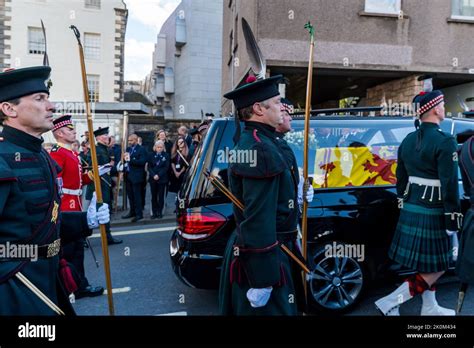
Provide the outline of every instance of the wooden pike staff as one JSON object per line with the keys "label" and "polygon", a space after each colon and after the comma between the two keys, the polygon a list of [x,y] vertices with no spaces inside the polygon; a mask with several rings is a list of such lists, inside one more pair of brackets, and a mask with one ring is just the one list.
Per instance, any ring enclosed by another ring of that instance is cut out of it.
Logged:
{"label": "wooden pike staff", "polygon": [[[124,164],[124,156],[126,149],[127,145],[128,127],[128,112],[124,110],[123,129],[122,135],[121,154],[120,163]],[[117,188],[115,194],[115,201],[114,199],[115,205],[115,212],[119,211],[118,210],[118,199],[121,183],[123,179],[124,176],[123,171],[119,171],[118,173]],[[126,196],[126,189],[124,184],[123,197],[125,198]],[[123,207],[125,210],[125,203]],[[123,200],[126,202],[126,199]]]}
{"label": "wooden pike staff", "polygon": [[[310,50],[308,67],[307,88],[305,110],[304,146],[303,169],[304,184],[303,187],[303,193],[307,192],[309,186],[308,175],[308,160],[309,138],[310,118],[312,95],[313,62],[314,56],[314,48],[315,44],[314,35],[314,28],[309,21],[304,27],[309,31],[310,37]],[[308,232],[307,213],[308,203],[304,198],[303,202],[302,217],[302,254],[304,259],[307,260],[307,238]],[[307,298],[307,283],[304,281],[304,286],[305,298]]]}
{"label": "wooden pike staff", "polygon": [[[92,139],[94,129],[93,128],[93,124],[89,98],[89,92],[87,82],[83,47],[81,43],[79,30],[73,25],[69,26],[73,31],[76,37],[78,43],[81,66],[83,89],[86,108],[88,130],[91,137],[90,147],[92,162],[92,166],[94,177],[94,185],[97,198],[97,206],[103,205],[103,200],[101,187],[101,183],[99,174],[95,143]],[[112,293],[112,284],[111,279],[109,257],[105,225],[100,224],[100,228],[102,247],[106,280],[108,302],[110,315],[114,315],[114,309]]]}

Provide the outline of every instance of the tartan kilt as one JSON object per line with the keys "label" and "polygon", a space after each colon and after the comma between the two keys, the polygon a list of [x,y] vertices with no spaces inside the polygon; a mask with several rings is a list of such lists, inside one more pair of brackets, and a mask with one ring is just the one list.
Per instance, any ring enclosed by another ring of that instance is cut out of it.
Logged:
{"label": "tartan kilt", "polygon": [[456,272],[459,278],[462,283],[467,283],[474,284],[474,215],[474,207],[469,209],[464,217],[463,226],[460,239],[460,246],[457,264],[456,267]]}
{"label": "tartan kilt", "polygon": [[432,273],[445,271],[449,268],[450,250],[450,237],[446,234],[444,211],[443,207],[428,207],[413,203],[408,199],[403,205],[395,233],[389,251],[389,257],[396,262],[410,269],[423,273]]}

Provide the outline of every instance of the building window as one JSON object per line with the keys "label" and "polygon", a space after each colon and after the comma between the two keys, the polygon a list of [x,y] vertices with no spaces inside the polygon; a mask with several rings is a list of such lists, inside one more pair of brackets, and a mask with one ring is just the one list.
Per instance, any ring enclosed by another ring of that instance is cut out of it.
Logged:
{"label": "building window", "polygon": [[87,75],[87,82],[89,93],[89,101],[92,102],[99,102],[100,92],[100,87],[99,83],[100,77],[99,75]]}
{"label": "building window", "polygon": [[454,18],[459,17],[465,18],[464,17],[474,18],[474,0],[452,0],[452,15]]}
{"label": "building window", "polygon": [[399,14],[401,10],[401,0],[366,0],[365,3],[365,12],[371,13],[394,14]]}
{"label": "building window", "polygon": [[28,27],[28,52],[31,54],[44,54],[45,52],[45,41],[43,33],[41,28],[32,27]]}
{"label": "building window", "polygon": [[233,51],[234,53],[237,51],[238,45],[239,36],[238,38],[239,29],[239,25],[238,27],[239,21],[239,19],[238,14],[235,18],[234,31],[234,44]]}
{"label": "building window", "polygon": [[101,1],[99,0],[85,0],[85,8],[98,9],[102,8],[101,7]]}
{"label": "building window", "polygon": [[232,62],[233,54],[233,34],[234,36],[233,31],[232,29],[229,36],[229,59],[228,64],[229,66]]}
{"label": "building window", "polygon": [[84,54],[86,59],[96,60],[100,60],[100,54],[101,38],[100,34],[86,33],[84,35]]}

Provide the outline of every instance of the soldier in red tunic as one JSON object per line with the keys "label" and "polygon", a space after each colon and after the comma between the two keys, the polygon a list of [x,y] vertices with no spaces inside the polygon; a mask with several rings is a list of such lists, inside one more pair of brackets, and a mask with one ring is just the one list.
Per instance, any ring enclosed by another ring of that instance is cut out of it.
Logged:
{"label": "soldier in red tunic", "polygon": [[[92,172],[83,172],[78,154],[72,150],[72,144],[76,139],[76,132],[70,115],[65,115],[53,121],[54,127],[52,131],[57,143],[52,149],[50,155],[62,169],[58,176],[62,181],[61,212],[74,211],[78,212],[82,211],[81,195],[82,193],[82,186],[93,182]],[[87,296],[99,296],[104,292],[104,287],[94,287],[90,286],[85,276],[84,263],[84,239],[80,239],[69,243],[62,246],[62,255],[73,267],[77,272],[77,276],[79,279],[78,289],[75,293],[75,297],[79,298]]]}

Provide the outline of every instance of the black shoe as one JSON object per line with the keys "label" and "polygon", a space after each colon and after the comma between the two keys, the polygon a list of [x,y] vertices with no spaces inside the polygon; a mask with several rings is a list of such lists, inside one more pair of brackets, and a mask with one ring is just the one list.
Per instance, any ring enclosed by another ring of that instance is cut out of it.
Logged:
{"label": "black shoe", "polygon": [[143,220],[143,216],[137,216],[139,217],[135,217],[130,221],[133,222],[137,222],[141,220]]}
{"label": "black shoe", "polygon": [[126,219],[135,217],[137,215],[130,213],[127,214],[122,216],[122,219]]}
{"label": "black shoe", "polygon": [[159,215],[153,214],[153,216],[152,214],[150,218],[153,219],[151,220],[159,218]]}
{"label": "black shoe", "polygon": [[121,244],[123,241],[119,239],[113,238],[113,237],[109,239],[108,239],[107,243],[109,244],[107,245]]}
{"label": "black shoe", "polygon": [[85,288],[77,291],[75,293],[75,299],[79,299],[85,297],[94,297],[102,295],[104,291],[104,288],[100,286],[96,287],[93,287],[89,285]]}
{"label": "black shoe", "polygon": [[162,219],[163,217],[163,215],[162,214],[158,214],[157,217],[157,219]]}

